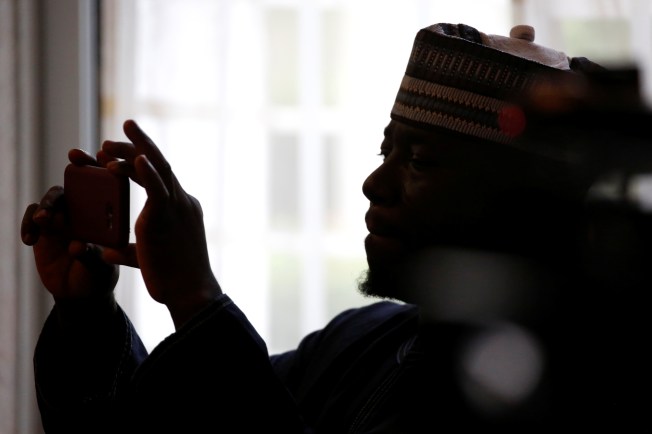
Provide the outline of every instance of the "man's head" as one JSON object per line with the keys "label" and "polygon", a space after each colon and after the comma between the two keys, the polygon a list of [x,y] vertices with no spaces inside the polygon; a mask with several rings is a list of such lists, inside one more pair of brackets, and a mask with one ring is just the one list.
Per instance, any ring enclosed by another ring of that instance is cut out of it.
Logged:
{"label": "man's head", "polygon": [[547,149],[532,149],[518,139],[525,127],[525,117],[517,102],[536,86],[565,79],[575,69],[596,69],[600,67],[585,59],[570,59],[563,53],[534,44],[533,30],[526,26],[516,26],[509,37],[484,34],[467,25],[436,24],[418,32],[381,147],[382,163],[363,183],[363,192],[371,202],[365,220],[370,233],[365,242],[369,271],[360,289],[365,293],[412,301],[399,288],[403,267],[415,260],[415,256],[432,247],[452,247],[530,256],[553,253],[552,248],[564,249],[555,242],[572,232],[569,216],[575,209],[566,179],[567,165]]}

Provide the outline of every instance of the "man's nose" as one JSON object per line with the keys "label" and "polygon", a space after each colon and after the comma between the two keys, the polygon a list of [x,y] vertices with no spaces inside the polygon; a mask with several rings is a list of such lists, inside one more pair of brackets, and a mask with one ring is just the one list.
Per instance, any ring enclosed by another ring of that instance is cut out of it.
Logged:
{"label": "man's nose", "polygon": [[387,205],[396,201],[399,196],[400,188],[400,177],[399,168],[388,157],[384,162],[372,172],[364,181],[362,187],[363,194],[369,199],[371,203],[378,205]]}

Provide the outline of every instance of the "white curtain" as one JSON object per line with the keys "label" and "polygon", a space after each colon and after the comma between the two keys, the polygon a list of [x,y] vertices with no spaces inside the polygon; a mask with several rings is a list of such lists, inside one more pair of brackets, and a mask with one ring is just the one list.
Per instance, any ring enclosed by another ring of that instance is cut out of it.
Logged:
{"label": "white curtain", "polygon": [[38,80],[36,71],[37,9],[33,1],[0,0],[0,126],[0,223],[0,280],[2,284],[0,291],[0,433],[40,433],[40,422],[35,408],[34,387],[31,361],[38,328],[43,319],[41,312],[44,298],[31,265],[31,251],[22,245],[19,238],[20,219],[27,203],[35,200],[36,187],[39,177],[35,169],[39,161],[37,149],[39,140],[36,102]]}
{"label": "white curtain", "polygon": [[48,187],[61,183],[69,147],[93,148],[97,141],[97,121],[96,56],[97,50],[95,2],[91,0],[59,0],[55,2],[43,2],[36,0],[0,0],[0,156],[0,283],[0,423],[0,434],[34,434],[43,432],[36,405],[32,359],[37,337],[52,302],[36,275],[31,250],[20,242],[19,229],[24,210],[29,203],[38,201]]}
{"label": "white curtain", "polygon": [[22,246],[19,237],[20,218],[27,202],[34,200],[35,191],[38,135],[36,96],[37,83],[36,50],[37,26],[35,1],[0,0],[0,156],[0,260],[0,280],[2,284],[0,291],[0,433],[40,433],[40,423],[35,407],[33,375],[31,362],[34,344],[39,324],[43,320],[39,310],[43,299],[38,292],[39,288],[31,265],[31,251]]}

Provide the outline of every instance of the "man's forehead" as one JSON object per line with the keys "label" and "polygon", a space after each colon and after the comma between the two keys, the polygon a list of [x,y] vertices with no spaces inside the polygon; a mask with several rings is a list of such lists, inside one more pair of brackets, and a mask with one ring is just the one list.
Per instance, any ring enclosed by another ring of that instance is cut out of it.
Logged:
{"label": "man's forehead", "polygon": [[435,132],[420,128],[417,128],[396,120],[391,120],[385,128],[384,133],[385,137],[411,137],[427,139],[436,139],[440,135]]}
{"label": "man's forehead", "polygon": [[417,142],[420,144],[431,144],[434,146],[445,146],[456,145],[460,146],[467,145],[471,143],[476,143],[479,141],[471,138],[442,129],[429,129],[416,127],[396,120],[391,120],[384,130],[384,137],[393,139],[398,142]]}

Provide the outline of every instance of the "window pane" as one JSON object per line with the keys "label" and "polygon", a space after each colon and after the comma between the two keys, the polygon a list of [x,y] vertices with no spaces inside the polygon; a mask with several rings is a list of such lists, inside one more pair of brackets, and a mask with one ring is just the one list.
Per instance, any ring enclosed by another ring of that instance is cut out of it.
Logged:
{"label": "window pane", "polygon": [[335,9],[325,9],[322,14],[322,60],[321,64],[322,78],[322,92],[325,106],[335,106],[341,102],[342,80],[341,53],[345,31],[343,23],[343,13]]}
{"label": "window pane", "polygon": [[219,27],[213,24],[219,21],[220,8],[219,3],[202,0],[166,0],[166,5],[162,8],[159,0],[141,0],[135,4],[138,24],[135,28],[136,38],[133,48],[135,52],[135,86],[136,94],[141,103],[149,105],[152,111],[178,110],[187,114],[192,110],[204,109],[215,101],[221,74],[218,53]]}
{"label": "window pane", "polygon": [[270,309],[272,313],[271,317],[270,338],[268,344],[270,351],[275,352],[277,348],[285,349],[294,348],[300,338],[301,296],[301,261],[297,254],[283,253],[272,253],[270,257],[270,288],[273,295],[270,299]]}
{"label": "window pane", "polygon": [[358,306],[372,302],[374,299],[365,299],[357,290],[357,284],[367,266],[365,258],[360,256],[353,257],[341,256],[331,256],[326,259],[327,293],[327,316],[329,318],[347,308]]}
{"label": "window pane", "polygon": [[298,191],[299,180],[298,165],[298,140],[295,135],[285,134],[272,134],[270,139],[269,162],[269,174],[268,193],[270,212],[270,223],[272,228],[278,230],[296,230],[299,225],[299,214]]}
{"label": "window pane", "polygon": [[325,220],[326,226],[330,229],[337,229],[339,223],[339,216],[342,211],[341,207],[340,194],[344,188],[341,184],[342,176],[338,176],[338,164],[337,166],[338,157],[339,143],[334,136],[329,135],[324,138],[324,149],[323,156],[325,178],[325,204],[324,209],[326,213]]}
{"label": "window pane", "polygon": [[296,9],[271,8],[265,11],[265,26],[266,32],[265,36],[266,46],[265,50],[267,63],[267,89],[269,102],[273,105],[298,105],[299,98],[298,79],[297,81],[299,63],[298,54],[298,18]]}
{"label": "window pane", "polygon": [[580,55],[601,63],[630,62],[633,58],[630,43],[630,25],[625,18],[603,19],[566,19],[561,21],[561,27],[567,47],[566,51],[571,55]]}

